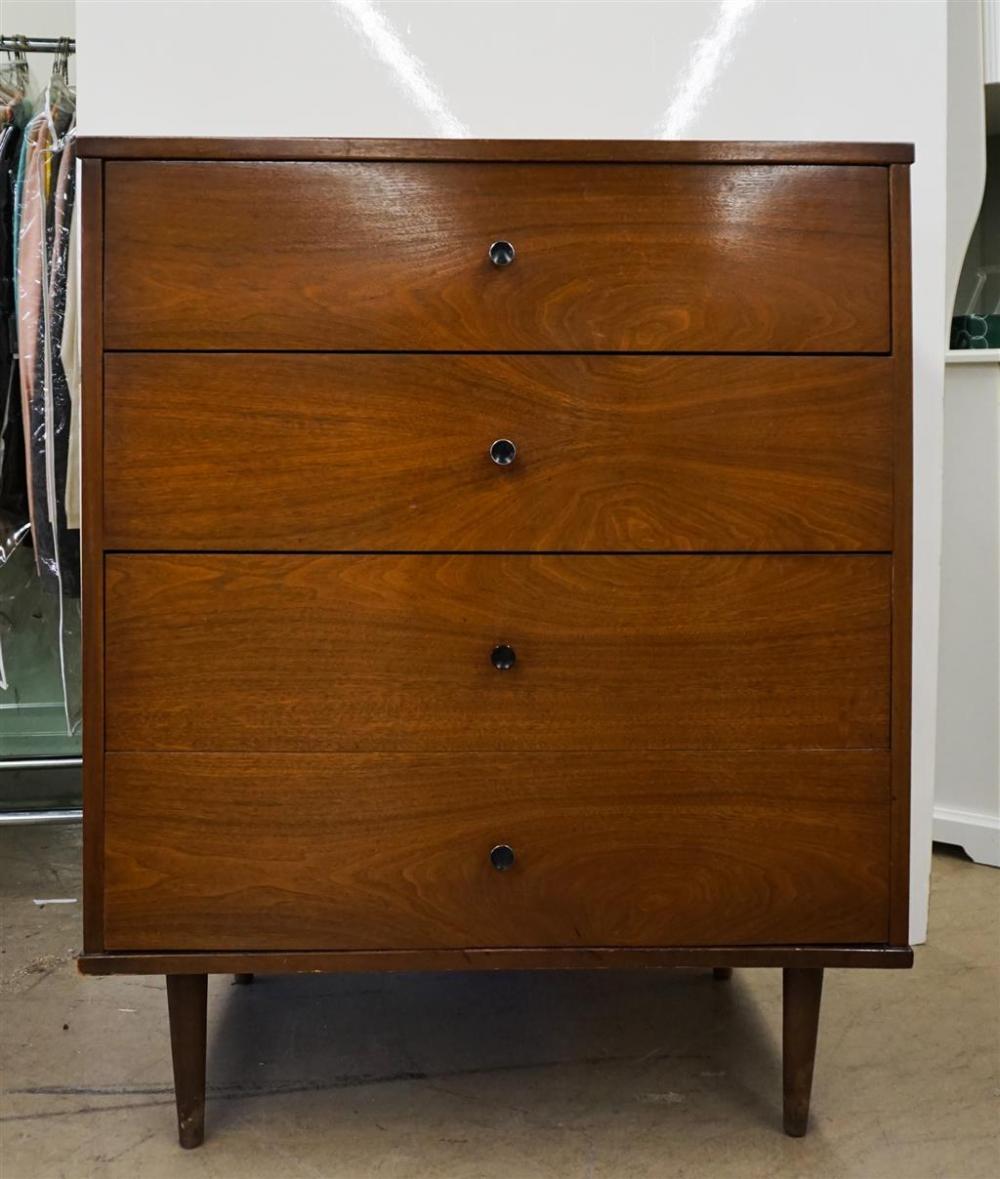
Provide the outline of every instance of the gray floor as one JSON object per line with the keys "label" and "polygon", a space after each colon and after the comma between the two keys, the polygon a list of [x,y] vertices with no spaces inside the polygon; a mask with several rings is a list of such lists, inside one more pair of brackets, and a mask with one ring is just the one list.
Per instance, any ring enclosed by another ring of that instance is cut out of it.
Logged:
{"label": "gray floor", "polygon": [[973,1179],[1000,1176],[1000,873],[947,853],[935,855],[931,937],[912,972],[828,971],[809,1138],[791,1141],[780,1132],[779,972],[739,970],[727,984],[705,973],[302,977],[261,980],[246,989],[220,976],[210,982],[208,1135],[201,1149],[182,1153],[175,1143],[164,988],[159,978],[82,979],[72,962],[79,945],[79,904],[35,906],[34,898],[79,897],[79,832],[69,828],[0,829],[0,888],[4,910],[2,985],[2,1179],[195,1177],[277,1179],[402,1176],[477,1179],[699,1177],[863,1177],[867,1179]]}

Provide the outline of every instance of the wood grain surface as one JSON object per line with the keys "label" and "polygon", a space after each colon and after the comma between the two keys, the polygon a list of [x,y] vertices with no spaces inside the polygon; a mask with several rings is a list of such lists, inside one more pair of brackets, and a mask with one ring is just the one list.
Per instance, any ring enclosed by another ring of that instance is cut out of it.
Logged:
{"label": "wood grain surface", "polygon": [[[911,479],[908,145],[376,140],[84,139],[84,280],[93,300],[84,326],[85,413],[85,973],[766,966],[907,966]],[[518,442],[515,465],[499,471],[486,456],[496,436]],[[515,264],[498,270],[485,252],[497,237],[516,243]],[[515,847],[515,867],[500,874],[487,859],[496,841]],[[517,649],[513,670],[496,672],[488,653],[500,641]]]}
{"label": "wood grain surface", "polygon": [[[110,349],[223,349],[886,352],[889,348],[888,180],[885,167],[690,164],[264,163],[111,161],[105,165],[105,343]],[[518,251],[513,265],[498,269],[488,260],[488,247],[495,239],[509,239]]]}
{"label": "wood grain surface", "polygon": [[[428,556],[109,555],[106,560],[106,729],[108,749],[245,751],[462,750],[881,748],[888,746],[890,559],[864,556]],[[489,655],[502,642],[514,645],[518,662],[510,671],[496,671]]]}
{"label": "wood grain surface", "polygon": [[[694,754],[370,755],[256,755],[108,754],[106,936],[109,949],[209,950],[628,945],[710,945],[885,941],[888,917],[888,755],[884,753]],[[490,848],[501,841],[512,845],[514,866],[500,873],[489,863]]]}
{"label": "wood grain surface", "polygon": [[[754,357],[163,354],[113,353],[105,366],[105,545],[112,549],[323,550],[886,550],[892,547],[892,361],[879,357]],[[513,439],[519,451],[511,467],[499,468],[489,459],[489,446],[498,436]]]}
{"label": "wood grain surface", "polygon": [[83,136],[77,142],[81,158],[124,159],[276,161],[280,160],[405,160],[537,162],[680,163],[774,163],[824,165],[837,164],[905,164],[914,161],[914,145],[906,143],[812,141],[593,140],[441,139],[322,138]]}

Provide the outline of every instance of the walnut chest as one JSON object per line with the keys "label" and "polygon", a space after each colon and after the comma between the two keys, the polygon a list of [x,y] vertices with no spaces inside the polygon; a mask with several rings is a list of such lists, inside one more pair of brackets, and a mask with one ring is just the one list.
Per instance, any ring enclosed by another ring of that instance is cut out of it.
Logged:
{"label": "walnut chest", "polygon": [[83,141],[85,310],[85,973],[153,972],[167,975],[181,1144],[203,1139],[206,981],[209,973],[606,967],[783,967],[785,974],[785,1129],[805,1132],[823,967],[909,966],[907,919],[910,611],[910,437],[909,146],[868,144],[89,139]]}

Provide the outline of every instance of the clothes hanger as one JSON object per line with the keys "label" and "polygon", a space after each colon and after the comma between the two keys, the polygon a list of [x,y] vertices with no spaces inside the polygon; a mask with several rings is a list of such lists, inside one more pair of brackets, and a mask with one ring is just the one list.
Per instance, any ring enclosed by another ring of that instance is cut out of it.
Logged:
{"label": "clothes hanger", "polygon": [[12,38],[16,43],[14,48],[5,50],[9,58],[0,67],[0,122],[6,124],[15,121],[21,105],[24,101],[29,83],[30,70],[26,53],[27,39],[22,36]]}
{"label": "clothes hanger", "polygon": [[44,108],[52,139],[52,150],[59,150],[63,145],[62,138],[75,112],[76,94],[69,81],[69,59],[71,51],[71,40],[64,37],[59,39],[50,77],[45,93]]}

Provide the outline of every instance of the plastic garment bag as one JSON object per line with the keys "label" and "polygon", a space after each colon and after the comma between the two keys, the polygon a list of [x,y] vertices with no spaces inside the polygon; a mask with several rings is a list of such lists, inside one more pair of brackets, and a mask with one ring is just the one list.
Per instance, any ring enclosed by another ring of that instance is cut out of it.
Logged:
{"label": "plastic garment bag", "polygon": [[25,456],[18,362],[17,322],[14,309],[17,247],[15,236],[15,181],[19,164],[24,125],[32,111],[26,95],[29,74],[27,60],[22,52],[9,62],[0,67],[0,569],[8,561],[14,550],[29,535]]}
{"label": "plastic garment bag", "polygon": [[25,454],[18,363],[17,324],[15,312],[15,290],[17,245],[15,233],[15,179],[18,169],[24,124],[32,112],[27,97],[29,74],[27,59],[23,52],[16,52],[12,60],[0,66],[0,692],[9,688],[4,642],[14,627],[13,604],[20,581],[10,563],[14,552],[30,533],[25,466]]}
{"label": "plastic garment bag", "polygon": [[[79,520],[67,517],[67,490],[72,471],[78,473],[78,463],[71,462],[71,438],[77,445],[79,431],[73,429],[74,399],[63,358],[63,343],[66,332],[67,280],[76,273],[70,257],[76,191],[75,142],[75,95],[68,82],[68,47],[57,54],[48,88],[23,121],[12,198],[13,292],[18,403],[8,415],[12,420],[19,410],[23,455],[22,487],[36,575],[42,591],[55,599],[58,639],[56,655],[67,732],[74,732],[80,721],[78,660],[80,563]],[[7,555],[26,537],[25,521],[15,522],[13,510],[5,544]],[[5,441],[5,464],[14,433]],[[69,332],[70,347],[75,348],[75,332]]]}

